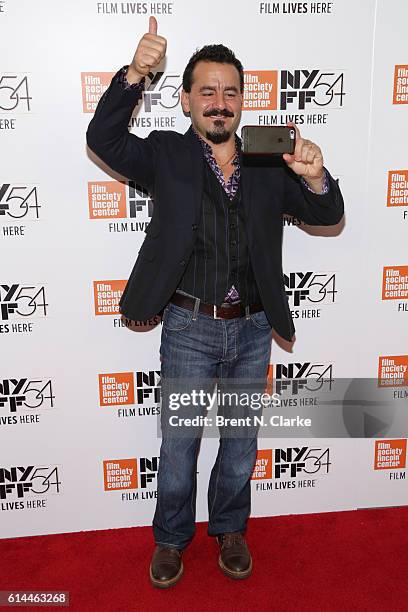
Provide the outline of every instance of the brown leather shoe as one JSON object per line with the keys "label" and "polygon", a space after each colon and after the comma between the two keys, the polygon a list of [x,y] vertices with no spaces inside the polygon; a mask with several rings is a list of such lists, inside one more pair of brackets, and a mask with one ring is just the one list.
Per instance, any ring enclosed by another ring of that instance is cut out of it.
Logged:
{"label": "brown leather shoe", "polygon": [[154,552],[150,566],[150,577],[152,585],[159,588],[167,588],[177,583],[183,573],[183,564],[181,559],[182,555],[182,550],[172,547],[166,547],[161,545],[157,545]]}
{"label": "brown leather shoe", "polygon": [[238,532],[223,534],[217,537],[220,548],[219,565],[224,574],[233,579],[244,579],[250,576],[252,569],[252,559],[248,547],[242,534]]}

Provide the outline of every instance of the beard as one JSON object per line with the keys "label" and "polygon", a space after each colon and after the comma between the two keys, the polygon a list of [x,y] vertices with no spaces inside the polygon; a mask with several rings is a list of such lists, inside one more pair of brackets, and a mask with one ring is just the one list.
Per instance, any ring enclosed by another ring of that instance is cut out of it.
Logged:
{"label": "beard", "polygon": [[216,120],[214,123],[214,127],[215,129],[211,131],[207,130],[206,133],[206,138],[214,144],[220,144],[228,141],[231,135],[231,132],[225,129],[224,121]]}
{"label": "beard", "polygon": [[[229,140],[232,132],[225,129],[225,122],[219,119],[215,120],[213,125],[214,129],[206,131],[206,138],[214,144],[220,144],[225,142]],[[210,109],[204,112],[203,115],[205,117],[213,116],[228,117],[232,118],[235,115],[229,109],[223,108],[225,109]]]}

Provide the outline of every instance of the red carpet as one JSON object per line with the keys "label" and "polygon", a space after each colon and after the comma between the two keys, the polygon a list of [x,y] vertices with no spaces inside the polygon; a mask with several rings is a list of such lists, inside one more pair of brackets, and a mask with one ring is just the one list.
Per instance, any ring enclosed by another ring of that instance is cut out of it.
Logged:
{"label": "red carpet", "polygon": [[[408,609],[408,507],[396,508],[282,517],[250,520],[247,537],[254,560],[254,572],[247,581],[233,581],[224,576],[217,567],[217,550],[214,540],[205,534],[206,524],[199,524],[196,537],[184,555],[185,575],[176,586],[167,590],[157,590],[150,586],[148,570],[152,548],[151,528],[134,528],[0,540],[0,590],[65,590],[70,592],[70,611],[89,612],[121,611],[206,612],[214,610],[301,612],[362,611],[402,611]],[[63,609],[46,607],[38,610]]]}

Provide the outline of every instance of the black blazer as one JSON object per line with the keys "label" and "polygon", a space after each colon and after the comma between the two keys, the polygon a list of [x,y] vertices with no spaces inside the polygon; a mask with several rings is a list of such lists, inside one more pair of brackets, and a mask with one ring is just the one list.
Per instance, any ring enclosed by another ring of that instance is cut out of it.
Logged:
{"label": "black blazer", "polygon": [[[203,175],[203,155],[202,148],[191,127],[184,135],[173,131],[153,131],[144,139],[129,133],[128,124],[138,97],[134,90],[125,90],[114,80],[103,95],[87,130],[87,145],[112,169],[144,186],[155,200],[152,218],[146,230],[146,235],[120,303],[122,315],[134,320],[150,319],[164,308],[177,287],[193,249],[201,214]],[[279,167],[241,167],[243,202],[245,208],[247,239],[252,266],[265,312],[272,327],[284,338],[290,341],[295,331],[284,287],[282,267],[282,253],[283,213],[288,213],[312,225],[332,225],[339,222],[343,214],[343,201],[339,187],[329,174],[330,188],[327,195],[313,194],[302,185],[298,177],[283,165]]]}

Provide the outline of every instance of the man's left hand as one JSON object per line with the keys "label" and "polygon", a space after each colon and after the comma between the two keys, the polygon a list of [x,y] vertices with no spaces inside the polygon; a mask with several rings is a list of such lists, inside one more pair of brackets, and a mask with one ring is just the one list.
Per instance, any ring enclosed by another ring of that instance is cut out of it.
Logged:
{"label": "man's left hand", "polygon": [[303,178],[316,193],[321,193],[323,186],[324,173],[323,160],[323,156],[320,148],[315,144],[309,140],[303,139],[298,128],[294,123],[291,122],[286,125],[294,128],[296,132],[296,143],[293,155],[287,154],[283,154],[283,158],[289,168],[295,173]]}

